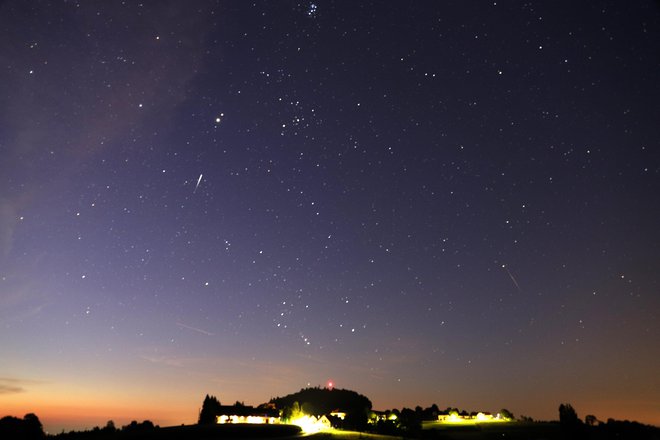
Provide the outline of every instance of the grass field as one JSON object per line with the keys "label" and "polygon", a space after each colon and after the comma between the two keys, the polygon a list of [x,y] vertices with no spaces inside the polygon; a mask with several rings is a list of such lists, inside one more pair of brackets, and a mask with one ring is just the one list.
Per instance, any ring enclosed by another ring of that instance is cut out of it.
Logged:
{"label": "grass field", "polygon": [[[438,424],[419,431],[414,435],[405,435],[393,436],[337,430],[332,430],[306,435],[296,425],[259,425],[251,424],[217,425],[193,425],[168,427],[138,432],[120,432],[113,434],[96,433],[91,437],[87,437],[88,433],[66,437],[65,440],[83,440],[87,438],[95,440],[493,440],[497,439],[518,440],[566,440],[566,434],[557,422],[512,422],[513,423],[459,424]],[[656,428],[640,426],[629,426],[623,425],[619,429],[599,430],[595,427],[590,430],[583,430],[575,438],[597,440],[607,440],[615,438],[641,440],[660,440],[660,430]]]}
{"label": "grass field", "polygon": [[[500,439],[523,440],[558,440],[564,438],[557,423],[510,423],[494,424],[481,424],[460,425],[442,424],[438,428],[426,429],[422,431],[418,438],[422,440],[489,440]],[[391,436],[332,430],[334,431],[315,434],[309,437],[320,440],[405,440],[411,437]]]}
{"label": "grass field", "polygon": [[84,433],[78,436],[71,436],[72,439],[81,438],[79,439],[92,438],[96,440],[240,440],[264,440],[275,439],[282,440],[302,437],[300,427],[294,425],[274,424],[222,424],[220,425],[185,425],[159,428],[143,431],[92,434]]}

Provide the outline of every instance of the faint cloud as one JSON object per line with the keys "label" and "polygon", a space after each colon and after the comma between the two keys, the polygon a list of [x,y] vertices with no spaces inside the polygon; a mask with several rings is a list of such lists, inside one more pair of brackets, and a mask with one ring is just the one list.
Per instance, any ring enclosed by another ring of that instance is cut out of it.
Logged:
{"label": "faint cloud", "polygon": [[0,298],[0,321],[4,324],[19,322],[32,318],[40,314],[45,307],[49,305],[49,301],[45,298],[45,294],[30,281],[25,279],[14,276],[8,276],[0,280],[0,287],[3,291],[3,295]]}
{"label": "faint cloud", "polygon": [[174,367],[189,367],[190,365],[198,363],[204,360],[203,358],[185,357],[176,356],[172,355],[140,355],[139,358],[156,364],[164,365]]}
{"label": "faint cloud", "polygon": [[2,383],[2,379],[0,379],[0,395],[21,393],[25,391],[25,389],[19,386],[11,384]]}
{"label": "faint cloud", "polygon": [[15,394],[26,392],[25,386],[32,384],[39,384],[43,383],[42,381],[25,379],[16,378],[0,377],[0,395]]}

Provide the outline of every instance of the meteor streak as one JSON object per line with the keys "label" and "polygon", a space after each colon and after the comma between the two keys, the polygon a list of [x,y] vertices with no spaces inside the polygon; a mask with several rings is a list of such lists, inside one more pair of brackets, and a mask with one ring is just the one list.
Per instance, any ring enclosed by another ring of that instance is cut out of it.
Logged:
{"label": "meteor streak", "polygon": [[515,278],[506,266],[507,265],[502,265],[502,267],[507,273],[516,287],[518,291],[522,293],[522,291],[516,279]]}
{"label": "meteor streak", "polygon": [[194,194],[199,186],[201,182],[203,175],[204,174],[200,174],[198,179],[194,190],[193,193]]}
{"label": "meteor streak", "polygon": [[203,329],[187,325],[180,322],[175,322],[178,327],[190,330],[196,332],[206,335],[211,336],[215,335],[214,334],[210,332]]}

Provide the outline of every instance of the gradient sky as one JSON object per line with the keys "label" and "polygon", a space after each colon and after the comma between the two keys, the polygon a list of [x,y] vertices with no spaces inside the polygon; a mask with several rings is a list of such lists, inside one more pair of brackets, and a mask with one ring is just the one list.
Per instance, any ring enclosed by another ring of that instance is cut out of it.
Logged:
{"label": "gradient sky", "polygon": [[570,402],[579,413],[660,424],[660,4],[655,1],[438,1],[358,2],[348,1],[50,2],[9,0],[0,5],[0,403],[1,415],[35,412],[50,432],[146,419],[162,426],[195,422],[205,393],[215,394],[221,402],[254,404],[329,381],[369,396],[376,409],[437,405],[491,411],[503,408],[539,419],[556,419],[559,403]]}

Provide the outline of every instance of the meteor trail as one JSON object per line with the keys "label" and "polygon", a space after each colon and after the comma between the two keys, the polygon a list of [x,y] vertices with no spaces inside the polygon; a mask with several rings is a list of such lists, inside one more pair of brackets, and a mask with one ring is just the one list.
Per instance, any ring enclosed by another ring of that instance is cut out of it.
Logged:
{"label": "meteor trail", "polygon": [[199,186],[201,182],[203,175],[204,174],[200,174],[198,179],[194,190],[193,193],[194,194]]}
{"label": "meteor trail", "polygon": [[214,334],[210,332],[203,329],[187,325],[180,322],[175,322],[178,327],[190,330],[196,332],[206,335],[211,336],[215,335]]}
{"label": "meteor trail", "polygon": [[522,293],[522,291],[516,279],[515,278],[506,266],[507,265],[502,265],[502,267],[507,273],[516,287],[518,291]]}

